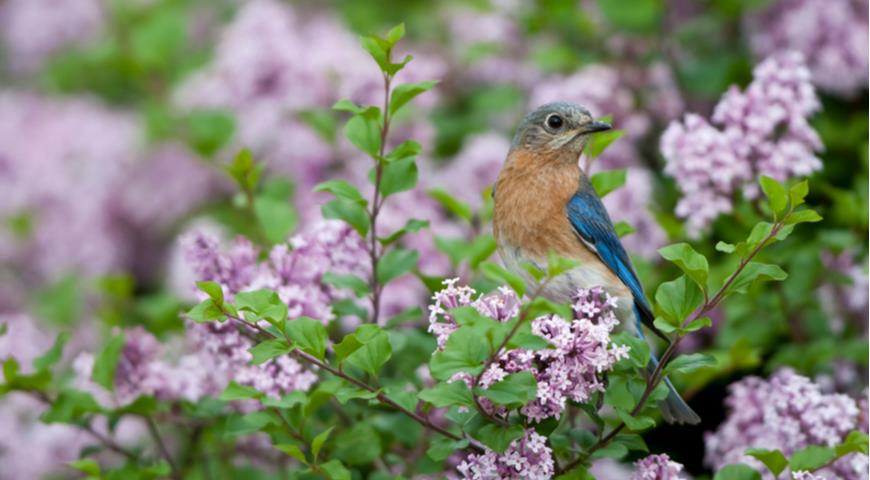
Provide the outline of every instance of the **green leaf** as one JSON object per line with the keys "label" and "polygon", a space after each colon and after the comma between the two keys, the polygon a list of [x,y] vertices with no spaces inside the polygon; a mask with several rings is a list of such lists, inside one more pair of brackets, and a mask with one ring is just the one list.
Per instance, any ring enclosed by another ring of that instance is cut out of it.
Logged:
{"label": "green leaf", "polygon": [[768,200],[771,209],[777,218],[784,212],[788,205],[788,195],[782,184],[770,177],[761,175],[760,180],[760,185]]}
{"label": "green leaf", "polygon": [[509,271],[498,265],[491,263],[485,263],[481,265],[481,269],[485,276],[495,281],[508,285],[516,292],[519,297],[523,296],[525,292],[525,283],[521,277],[514,273]]}
{"label": "green leaf", "polygon": [[126,339],[123,333],[110,338],[96,358],[95,358],[91,377],[93,381],[110,391],[114,389],[115,373],[122,354]]}
{"label": "green leaf", "polygon": [[358,298],[369,293],[369,286],[367,282],[358,276],[351,274],[341,275],[330,272],[326,272],[321,279],[323,283],[342,289],[347,289],[353,292],[356,297]]}
{"label": "green leaf", "polygon": [[470,268],[475,269],[483,262],[487,260],[497,249],[497,244],[494,238],[491,234],[479,234],[472,242],[468,250],[468,262]]}
{"label": "green leaf", "polygon": [[629,224],[623,221],[618,221],[614,226],[614,230],[617,236],[621,238],[625,236],[635,232],[637,230]]}
{"label": "green leaf", "polygon": [[312,441],[311,445],[311,449],[313,458],[313,463],[317,463],[319,454],[324,443],[325,443],[334,427],[330,427],[316,436]]}
{"label": "green leaf", "polygon": [[475,438],[492,450],[498,453],[503,453],[510,445],[513,441],[523,436],[524,430],[521,425],[512,425],[508,427],[503,427],[493,424],[487,424],[478,430],[474,435]]}
{"label": "green leaf", "polygon": [[514,408],[522,406],[535,399],[537,392],[537,383],[534,375],[530,372],[525,371],[508,375],[503,379],[485,389],[479,387],[475,389],[475,393],[483,396],[498,404],[503,405],[509,408]]}
{"label": "green leaf", "polygon": [[186,133],[186,140],[193,150],[205,157],[211,157],[228,144],[235,132],[236,126],[233,116],[227,112],[215,110],[197,110],[188,114],[185,119]]}
{"label": "green leaf", "polygon": [[97,461],[91,458],[84,458],[68,463],[67,465],[74,469],[78,470],[89,475],[99,478],[101,471],[100,465],[97,462]]}
{"label": "green leaf", "polygon": [[340,363],[344,361],[350,354],[362,347],[363,343],[359,341],[355,335],[349,334],[344,337],[340,343],[334,345],[335,359]]}
{"label": "green leaf", "polygon": [[202,291],[208,295],[210,299],[212,299],[217,306],[221,306],[224,301],[224,296],[223,291],[221,285],[215,282],[211,281],[201,281],[196,283],[197,287]]}
{"label": "green leaf", "polygon": [[389,163],[409,158],[416,157],[422,150],[422,146],[417,142],[413,140],[406,140],[385,155],[386,162]]}
{"label": "green leaf", "polygon": [[265,396],[259,400],[263,405],[269,407],[274,407],[284,409],[291,408],[295,406],[305,404],[308,400],[304,392],[299,391],[295,391],[289,393],[278,399],[276,399],[270,396]]}
{"label": "green leaf", "polygon": [[624,130],[613,129],[608,131],[597,133],[591,136],[585,149],[583,152],[591,158],[597,158],[613,143],[619,139],[625,134]]}
{"label": "green leaf", "polygon": [[329,480],[351,480],[351,474],[338,459],[333,459],[318,466],[329,475]]}
{"label": "green leaf", "polygon": [[818,213],[813,210],[808,209],[804,209],[792,213],[787,216],[784,221],[785,225],[790,225],[802,223],[816,223],[824,219]]}
{"label": "green leaf", "polygon": [[596,4],[607,21],[618,29],[633,33],[651,33],[656,31],[661,23],[664,7],[662,3],[655,0],[597,0]]}
{"label": "green leaf", "polygon": [[792,472],[801,471],[814,471],[831,462],[836,458],[836,453],[835,449],[831,447],[809,446],[797,451],[793,453],[789,461],[789,466]]}
{"label": "green leaf", "polygon": [[626,180],[626,169],[619,169],[600,172],[593,174],[590,178],[593,187],[600,198],[604,198],[609,193],[623,186]]}
{"label": "green leaf", "polygon": [[447,380],[459,372],[466,372],[476,375],[483,369],[482,363],[488,356],[488,347],[485,339],[480,336],[473,327],[461,327],[452,333],[446,342],[444,350],[434,354],[430,362],[430,369],[434,378],[441,380]]}
{"label": "green leaf", "polygon": [[240,188],[246,192],[253,192],[256,188],[258,182],[262,171],[262,166],[255,164],[254,160],[249,150],[243,149],[237,153],[232,162],[224,167],[229,176],[234,179]]}
{"label": "green leaf", "polygon": [[770,470],[774,477],[778,477],[785,469],[788,465],[788,461],[781,451],[774,449],[775,450],[770,450],[759,448],[749,448],[744,453],[755,458],[760,461]]}
{"label": "green leaf", "polygon": [[429,195],[444,207],[448,211],[452,214],[469,222],[471,222],[473,217],[473,213],[469,204],[458,199],[449,194],[446,190],[438,188],[428,190]]}
{"label": "green leaf", "polygon": [[444,437],[439,436],[431,441],[426,453],[433,461],[440,462],[446,459],[452,454],[465,448],[469,445],[469,441],[465,439],[455,441]]}
{"label": "green leaf", "polygon": [[335,446],[334,456],[338,459],[350,465],[368,465],[382,454],[381,440],[377,432],[369,423],[363,422],[358,422],[348,429],[336,435],[333,443]]}
{"label": "green leaf", "polygon": [[271,244],[277,244],[285,242],[298,223],[296,212],[289,198],[284,198],[266,195],[258,195],[254,201],[254,212],[266,238]]}
{"label": "green leaf", "polygon": [[198,304],[187,312],[187,317],[196,322],[201,323],[218,320],[221,321],[226,317],[221,309],[221,308],[214,304],[213,300],[209,298]]}
{"label": "green leaf", "polygon": [[868,452],[868,435],[861,431],[851,431],[848,435],[845,441],[839,445],[836,446],[836,452],[838,457],[846,455],[850,453],[861,453],[867,456]]}
{"label": "green leaf", "polygon": [[681,355],[675,358],[668,363],[665,368],[666,373],[687,373],[702,368],[715,367],[718,363],[714,356],[698,353],[689,354]]}
{"label": "green leaf", "polygon": [[386,237],[379,237],[378,239],[383,246],[389,245],[401,239],[405,234],[419,231],[420,230],[429,227],[430,223],[428,220],[409,219],[403,227],[395,231]]}
{"label": "green leaf", "polygon": [[617,413],[620,419],[623,421],[630,431],[634,431],[639,432],[651,428],[655,425],[655,421],[653,418],[645,416],[633,416],[621,409],[616,409]]}
{"label": "green leaf", "polygon": [[714,477],[714,480],[762,480],[762,477],[760,473],[751,467],[745,464],[730,464],[717,471]]}
{"label": "green leaf", "polygon": [[616,345],[625,345],[629,346],[629,350],[628,355],[631,362],[635,367],[646,368],[649,363],[651,354],[649,346],[644,340],[634,335],[627,332],[621,332],[612,336],[612,342]]}
{"label": "green leaf", "polygon": [[709,317],[702,317],[694,320],[680,330],[684,332],[693,332],[701,329],[702,328],[707,328],[712,327],[712,319]]}
{"label": "green leaf", "polygon": [[240,311],[253,313],[254,317],[247,316],[249,321],[264,319],[274,324],[281,324],[287,319],[288,313],[288,307],[279,297],[276,292],[268,289],[261,289],[259,290],[235,293],[234,300],[235,305]]}
{"label": "green leaf", "polygon": [[326,330],[322,323],[308,317],[301,317],[286,322],[286,332],[288,336],[292,341],[294,347],[298,347],[303,351],[321,360],[325,358],[327,334]]}
{"label": "green leaf", "polygon": [[423,390],[418,394],[419,398],[430,403],[435,406],[440,408],[455,405],[474,406],[474,402],[472,394],[465,383],[461,381],[455,381],[451,383],[440,382],[431,388]]}
{"label": "green leaf", "polygon": [[736,277],[726,290],[725,295],[727,296],[736,293],[745,293],[748,287],[756,281],[772,280],[779,281],[785,280],[788,275],[779,266],[771,264],[766,264],[758,262],[749,262],[744,268]]}
{"label": "green leaf", "polygon": [[336,219],[344,221],[354,228],[360,236],[365,237],[368,233],[370,224],[368,214],[365,208],[358,203],[337,198],[321,206],[321,212],[324,218],[331,219]]}
{"label": "green leaf", "polygon": [[392,280],[410,271],[416,266],[419,256],[417,252],[413,250],[408,250],[396,249],[388,252],[379,260],[377,267],[377,278],[379,283],[383,285],[387,284]]}
{"label": "green leaf", "polygon": [[805,198],[809,192],[808,180],[805,179],[800,182],[792,186],[789,190],[789,199],[792,209],[793,209],[803,204]]}
{"label": "green leaf", "polygon": [[52,347],[47,352],[33,360],[33,368],[37,371],[47,371],[57,363],[62,357],[64,347],[69,339],[70,335],[66,332],[58,334]]}
{"label": "green leaf", "polygon": [[349,119],[346,124],[344,130],[345,135],[355,147],[373,157],[377,157],[380,151],[381,143],[380,111],[375,107],[369,107],[361,113],[356,114]]}
{"label": "green leaf", "polygon": [[296,459],[305,465],[309,465],[304,453],[302,451],[297,445],[293,444],[276,444],[274,448]]}
{"label": "green leaf", "polygon": [[356,187],[344,180],[331,180],[318,184],[314,189],[315,192],[327,192],[332,193],[335,197],[359,204],[364,207],[367,205],[367,202]]}
{"label": "green leaf", "polygon": [[736,246],[732,244],[721,241],[719,241],[715,246],[715,250],[725,253],[732,253],[736,250]]}
{"label": "green leaf", "polygon": [[404,37],[405,33],[405,27],[404,23],[399,23],[388,32],[385,38],[391,47],[393,46]]}
{"label": "green leaf", "polygon": [[292,349],[284,340],[276,339],[270,339],[261,342],[248,350],[252,355],[251,364],[258,365],[277,357],[290,353]]}
{"label": "green leaf", "polygon": [[709,266],[706,258],[697,252],[687,243],[678,243],[661,248],[657,251],[665,259],[673,263],[694,281],[698,284],[702,291],[706,290]]}
{"label": "green leaf", "polygon": [[278,421],[272,414],[266,411],[257,411],[245,414],[240,413],[232,414],[227,418],[224,434],[229,437],[244,435],[259,432],[269,425],[276,425]]}
{"label": "green leaf", "polygon": [[346,359],[347,363],[361,369],[376,378],[380,369],[390,358],[392,354],[392,348],[389,339],[389,335],[385,332],[378,329],[377,333],[369,338],[362,338],[363,345],[348,355]]}
{"label": "green leaf", "polygon": [[468,254],[470,249],[467,240],[460,238],[448,238],[435,235],[434,234],[433,239],[435,245],[438,250],[447,255],[454,267],[458,266]]}
{"label": "green leaf", "polygon": [[72,389],[67,389],[61,391],[45,412],[40,416],[40,420],[45,423],[77,423],[83,421],[85,417],[103,411],[99,405],[89,393]]}
{"label": "green leaf", "polygon": [[231,381],[219,397],[220,400],[225,401],[232,401],[256,399],[261,399],[266,395],[252,387],[239,384],[234,381]]}
{"label": "green leaf", "polygon": [[689,280],[685,274],[675,280],[668,282],[662,283],[657,290],[655,296],[655,300],[666,318],[672,325],[677,326],[699,307],[703,302],[703,295],[697,284]]}
{"label": "green leaf", "polygon": [[414,83],[410,83],[399,85],[392,91],[389,108],[390,116],[392,116],[407,103],[417,96],[433,88],[439,82],[429,80]]}
{"label": "green leaf", "polygon": [[[404,159],[382,164],[382,172],[380,188],[381,195],[385,198],[391,195],[413,189],[417,185],[418,171],[415,157],[410,157]],[[369,174],[370,181],[374,184],[375,178],[374,168]]]}

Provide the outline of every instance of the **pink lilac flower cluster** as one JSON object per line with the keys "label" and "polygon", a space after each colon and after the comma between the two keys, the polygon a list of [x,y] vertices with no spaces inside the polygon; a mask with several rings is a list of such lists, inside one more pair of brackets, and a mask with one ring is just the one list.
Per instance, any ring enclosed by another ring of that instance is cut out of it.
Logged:
{"label": "pink lilac flower cluster", "polygon": [[[175,94],[175,103],[181,108],[217,108],[231,110],[238,126],[233,150],[242,145],[252,149],[256,157],[264,161],[271,171],[292,176],[298,183],[301,206],[310,208],[316,201],[310,191],[312,187],[350,162],[360,160],[349,147],[339,151],[300,119],[299,114],[306,111],[328,109],[339,99],[348,98],[357,103],[379,105],[382,101],[382,78],[374,61],[360,48],[358,38],[334,18],[302,11],[276,0],[257,0],[243,3],[233,19],[219,36],[213,61],[183,84]],[[441,78],[445,69],[443,62],[431,55],[415,52],[413,66],[400,72],[395,84]],[[433,136],[430,126],[418,121],[400,121],[395,122],[391,139],[405,139],[411,133]],[[416,106],[431,107],[438,95],[429,92],[413,102]],[[311,45],[318,45],[318,55],[311,55]],[[306,219],[309,208],[302,208],[302,212]]]}
{"label": "pink lilac flower cluster", "polygon": [[80,353],[73,362],[78,387],[93,394],[104,405],[122,406],[131,403],[141,396],[152,396],[160,400],[169,401],[187,400],[196,401],[206,396],[214,396],[222,392],[228,382],[225,371],[215,365],[215,358],[200,350],[179,345],[175,350],[193,351],[179,355],[173,355],[173,348],[162,343],[156,337],[140,327],[124,331],[125,341],[114,378],[114,388],[111,395],[91,381],[94,363],[94,355],[89,352]]}
{"label": "pink lilac flower cluster", "polygon": [[[42,423],[37,419],[46,407],[40,401],[23,393],[13,393],[0,398],[0,441],[0,480],[15,480],[25,478],[45,478],[50,474],[62,471],[65,464],[78,458],[78,451],[91,441],[84,433],[69,425]],[[12,357],[17,361],[23,373],[32,373],[31,362],[51,347],[53,338],[38,327],[35,320],[24,314],[0,314],[0,325],[5,325],[6,333],[0,336],[0,362]]]}
{"label": "pink lilac flower cluster", "polygon": [[[573,305],[574,319],[566,320],[554,315],[542,316],[531,321],[532,332],[548,341],[553,347],[535,351],[519,349],[500,352],[496,361],[481,375],[479,385],[485,389],[512,373],[527,371],[534,373],[537,383],[537,398],[522,408],[522,413],[536,422],[552,417],[558,417],[564,410],[568,401],[587,402],[595,392],[602,392],[605,388],[598,376],[612,368],[618,360],[627,356],[628,346],[614,346],[610,341],[610,334],[619,323],[615,315],[616,300],[599,287],[588,289],[580,289],[575,296]],[[514,292],[504,287],[494,294],[473,299],[477,292],[467,286],[456,286],[457,279],[445,281],[445,288],[433,296],[434,304],[430,306],[430,331],[436,335],[439,350],[443,348],[452,332],[458,328],[448,311],[459,306],[471,306],[485,316],[504,322],[518,315],[519,301]],[[483,398],[483,407],[495,414],[506,414]],[[473,382],[469,374],[459,373],[451,381]]]}
{"label": "pink lilac flower cluster", "polygon": [[684,466],[671,460],[667,454],[653,454],[635,462],[635,470],[631,475],[630,480],[678,480],[686,478],[680,475]]}
{"label": "pink lilac flower cluster", "polygon": [[106,4],[99,0],[66,0],[59,2],[52,0],[10,0],[0,4],[0,45],[6,55],[6,62],[14,73],[31,73],[36,69],[49,57],[72,45],[96,39],[103,31],[106,18]]}
{"label": "pink lilac flower cluster", "polygon": [[0,93],[0,142],[4,146],[0,156],[0,217],[5,221],[15,217],[27,218],[29,227],[16,235],[7,228],[0,229],[0,262],[13,267],[20,282],[27,285],[57,278],[65,274],[99,275],[128,268],[135,271],[155,269],[155,257],[162,254],[168,232],[175,223],[217,192],[217,179],[198,158],[179,145],[162,145],[151,151],[145,150],[139,122],[129,113],[111,109],[92,99],[51,99],[33,94],[9,91]]}
{"label": "pink lilac flower cluster", "polygon": [[[339,222],[327,221],[313,226],[303,233],[292,237],[288,245],[283,244],[273,247],[266,261],[258,262],[258,250],[246,239],[238,239],[228,252],[222,253],[215,238],[203,235],[193,235],[183,239],[189,260],[193,265],[199,280],[219,282],[230,301],[235,293],[267,288],[275,291],[288,306],[290,319],[306,316],[328,323],[334,316],[330,304],[345,293],[321,281],[326,272],[366,276],[365,252],[361,238],[349,227]],[[283,356],[258,365],[248,365],[252,357],[248,350],[254,343],[232,322],[189,324],[188,331],[195,344],[210,355],[216,369],[226,372],[231,379],[241,384],[252,386],[274,397],[293,390],[307,390],[316,380],[316,376],[290,357]]]}
{"label": "pink lilac flower cluster", "polygon": [[760,58],[784,50],[797,50],[806,57],[808,66],[812,73],[812,80],[821,90],[845,97],[852,97],[868,88],[868,4],[867,0],[778,0],[765,9],[750,13],[746,20],[751,47]]}
{"label": "pink lilac flower cluster", "polygon": [[482,454],[470,454],[457,468],[464,478],[476,480],[498,480],[502,479],[521,480],[548,480],[554,476],[554,462],[551,449],[546,445],[546,438],[532,430],[527,430],[523,437],[513,441],[507,449],[501,454],[488,450]]}
{"label": "pink lilac flower cluster", "polygon": [[[730,413],[716,431],[707,433],[705,439],[706,449],[705,462],[715,470],[727,464],[742,462],[756,467],[766,479],[774,478],[760,462],[744,453],[747,448],[780,449],[787,457],[800,449],[811,445],[834,446],[843,441],[851,431],[868,429],[859,403],[844,394],[824,394],[818,385],[788,369],[778,370],[768,381],[757,377],[749,377],[731,385],[725,403]],[[849,480],[867,479],[868,457],[858,452],[842,458],[817,473],[828,477]]]}
{"label": "pink lilac flower cluster", "polygon": [[712,117],[715,127],[696,114],[687,114],[683,121],[671,123],[662,136],[660,147],[666,161],[665,172],[675,178],[683,195],[676,207],[676,215],[686,219],[689,232],[697,235],[719,215],[731,211],[733,194],[741,190],[749,199],[757,196],[758,190],[754,182],[757,176],[766,175],[781,181],[798,176],[806,176],[823,167],[816,153],[824,148],[818,135],[808,122],[808,117],[820,109],[820,103],[810,82],[810,74],[800,53],[790,52],[772,56],[755,67],[751,84],[743,91],[734,86],[721,97]]}

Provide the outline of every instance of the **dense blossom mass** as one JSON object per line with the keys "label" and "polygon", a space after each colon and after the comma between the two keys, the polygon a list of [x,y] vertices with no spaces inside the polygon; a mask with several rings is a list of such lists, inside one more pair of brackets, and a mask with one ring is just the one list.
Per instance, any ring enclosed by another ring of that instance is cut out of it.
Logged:
{"label": "dense blossom mass", "polygon": [[783,50],[796,50],[803,54],[812,73],[813,83],[823,90],[842,96],[852,96],[867,89],[868,73],[868,2],[864,0],[779,0],[759,12],[754,12],[746,18],[752,49],[762,57]]}
{"label": "dense blossom mass", "polygon": [[[486,388],[500,381],[510,374],[525,371],[533,373],[537,381],[537,398],[522,408],[522,413],[534,421],[560,416],[569,400],[582,403],[589,401],[593,393],[604,391],[604,385],[599,378],[600,374],[611,369],[618,360],[627,356],[628,347],[612,345],[609,335],[619,323],[615,315],[616,299],[597,287],[590,289],[580,289],[575,296],[573,305],[574,319],[568,320],[552,315],[538,317],[531,322],[532,333],[547,340],[553,347],[534,351],[522,349],[502,351],[495,362],[480,376],[480,386]],[[434,304],[430,306],[430,329],[437,337],[439,348],[443,348],[451,334],[458,327],[448,311],[454,308],[470,305],[482,314],[504,323],[518,314],[519,298],[510,290],[504,287],[494,294],[478,296],[475,300],[476,291],[466,286],[457,286],[457,279],[445,281],[446,288],[435,294]],[[468,374],[458,373],[453,380],[471,383],[474,379]],[[505,414],[484,398],[480,401],[495,414]]]}
{"label": "dense blossom mass", "polygon": [[554,471],[554,462],[551,449],[546,445],[546,438],[540,435],[533,430],[527,430],[523,437],[513,441],[504,453],[499,454],[489,450],[482,454],[470,454],[457,468],[464,478],[476,480],[497,480],[501,479],[520,480],[547,480],[553,477]]}
{"label": "dense blossom mass", "polygon": [[661,138],[661,150],[666,160],[665,172],[674,177],[683,194],[676,208],[677,215],[686,219],[690,232],[698,234],[720,214],[731,212],[734,193],[740,191],[751,199],[759,194],[753,180],[760,175],[766,175],[781,181],[795,177],[806,176],[822,168],[816,153],[822,150],[820,138],[807,119],[821,107],[810,81],[810,74],[800,53],[791,52],[772,56],[754,68],[752,83],[743,91],[734,86],[722,96],[712,115],[713,126],[697,114],[687,114],[683,121],[671,123]]}
{"label": "dense blossom mass", "polygon": [[[823,393],[818,385],[788,369],[777,371],[768,381],[757,377],[748,377],[730,386],[730,393],[724,402],[730,412],[724,423],[706,436],[706,463],[716,469],[728,464],[740,462],[755,466],[767,480],[773,477],[760,462],[744,453],[749,448],[779,449],[787,457],[799,450],[810,445],[835,446],[844,441],[849,432],[858,430],[867,431],[866,415],[860,408],[866,408],[866,400],[862,405],[846,395]],[[822,476],[847,480],[867,479],[868,456],[858,453],[843,457],[817,473]]]}
{"label": "dense blossom mass", "polygon": [[680,475],[683,469],[682,465],[671,460],[667,454],[658,454],[654,455],[650,455],[642,459],[635,462],[635,470],[632,474],[630,480],[680,480],[686,478]]}

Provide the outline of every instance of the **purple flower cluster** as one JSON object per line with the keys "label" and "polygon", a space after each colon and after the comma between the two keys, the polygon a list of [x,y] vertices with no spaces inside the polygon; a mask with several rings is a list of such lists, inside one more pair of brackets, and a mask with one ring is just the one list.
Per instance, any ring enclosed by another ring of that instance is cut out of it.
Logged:
{"label": "purple flower cluster", "polygon": [[37,68],[50,56],[71,45],[95,39],[103,30],[106,17],[106,5],[101,0],[66,0],[59,2],[52,0],[10,0],[0,4],[0,42],[7,56],[7,61],[12,70],[17,73],[30,73]]}
{"label": "purple flower cluster", "polygon": [[843,277],[849,281],[848,285],[838,282],[831,282],[821,286],[818,290],[819,299],[823,308],[828,315],[833,331],[842,332],[846,326],[848,321],[861,330],[866,332],[870,298],[868,298],[868,286],[869,282],[866,261],[856,263],[853,252],[845,251],[836,255],[828,251],[821,253],[822,263],[827,270]]}
{"label": "purple flower cluster", "polygon": [[[187,255],[197,274],[197,279],[218,282],[229,299],[236,293],[267,288],[275,291],[288,306],[290,319],[308,315],[327,324],[334,316],[330,304],[345,293],[321,281],[325,273],[366,275],[365,251],[360,237],[348,226],[339,222],[327,221],[315,225],[303,233],[292,237],[288,245],[283,244],[273,247],[266,261],[258,262],[258,251],[248,240],[239,238],[226,253],[221,253],[217,240],[206,235],[193,235],[185,238]],[[252,357],[248,350],[253,344],[252,340],[245,336],[233,322],[213,323],[190,324],[188,330],[195,344],[210,356],[213,368],[239,383],[252,386],[268,394],[275,396],[291,391],[308,389],[316,380],[316,376],[290,357],[283,356],[258,365],[248,365]]]}
{"label": "purple flower cluster", "polygon": [[734,86],[722,96],[712,116],[713,126],[696,114],[687,114],[683,121],[671,123],[662,136],[660,148],[666,160],[665,172],[674,177],[683,194],[676,208],[676,214],[686,219],[689,232],[696,235],[719,215],[731,211],[733,193],[742,190],[749,199],[759,194],[753,179],[760,175],[767,175],[781,181],[798,176],[806,176],[823,167],[816,155],[823,147],[818,135],[808,122],[808,117],[819,109],[820,105],[810,81],[810,74],[799,53],[791,52],[772,56],[755,67],[751,84],[743,92]]}
{"label": "purple flower cluster", "polygon": [[16,281],[28,285],[58,278],[65,274],[99,275],[128,268],[135,270],[154,270],[154,257],[162,253],[167,233],[174,224],[216,192],[216,178],[198,158],[179,145],[164,145],[149,151],[145,149],[139,122],[129,113],[110,109],[91,99],[56,100],[28,93],[4,92],[0,94],[0,142],[4,146],[0,156],[0,219],[24,218],[26,227],[16,234],[6,228],[0,229],[0,262],[12,267],[18,275]]}
{"label": "purple flower cluster", "polygon": [[554,474],[554,462],[551,449],[546,445],[546,438],[540,435],[533,430],[527,430],[523,437],[513,441],[504,453],[499,454],[489,450],[482,454],[470,454],[457,468],[464,478],[476,480],[497,480],[504,479],[527,480],[546,480],[552,478]]}
{"label": "purple flower cluster", "polygon": [[635,462],[635,470],[631,475],[630,480],[679,480],[686,477],[681,477],[683,466],[680,464],[671,460],[667,454],[653,454]]}
{"label": "purple flower cluster", "polygon": [[786,50],[797,50],[806,57],[808,66],[812,73],[812,82],[822,90],[849,98],[867,89],[868,75],[868,2],[864,0],[778,0],[762,11],[749,15],[746,22],[752,49],[760,57]]}
{"label": "purple flower cluster", "polygon": [[[797,450],[811,445],[834,446],[842,442],[851,431],[866,430],[866,413],[862,413],[859,403],[844,394],[824,394],[818,385],[788,369],[778,370],[769,380],[753,377],[749,377],[731,385],[725,403],[731,413],[715,432],[707,433],[705,463],[716,469],[728,464],[742,462],[756,467],[767,480],[773,478],[760,462],[744,454],[747,448],[779,449],[788,457]],[[867,479],[868,457],[858,452],[842,458],[817,473],[828,477],[849,480]]]}
{"label": "purple flower cluster", "polygon": [[[604,385],[599,379],[600,374],[611,369],[618,360],[627,356],[628,346],[614,346],[610,341],[610,334],[619,322],[615,315],[616,300],[599,287],[588,289],[580,289],[575,296],[573,305],[574,319],[566,320],[554,315],[542,316],[532,320],[531,327],[534,334],[548,341],[553,347],[535,351],[520,349],[500,352],[499,356],[481,376],[479,386],[486,388],[512,373],[524,371],[533,372],[537,381],[537,398],[522,408],[522,413],[536,422],[561,415],[568,401],[581,402],[589,401],[593,393],[604,391]],[[494,294],[473,299],[476,292],[468,286],[456,286],[457,279],[444,281],[446,288],[435,294],[430,310],[430,331],[436,335],[439,349],[443,348],[451,334],[457,327],[449,312],[453,308],[470,305],[482,314],[503,323],[519,313],[519,300],[513,292],[504,287]],[[474,380],[468,374],[459,373],[451,380],[469,383]],[[480,399],[485,408],[496,414],[505,414],[484,399]]]}

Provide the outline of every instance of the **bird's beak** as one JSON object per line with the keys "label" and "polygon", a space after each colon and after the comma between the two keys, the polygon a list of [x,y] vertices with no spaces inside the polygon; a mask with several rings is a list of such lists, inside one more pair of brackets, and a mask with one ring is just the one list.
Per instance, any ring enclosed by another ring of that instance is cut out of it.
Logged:
{"label": "bird's beak", "polygon": [[581,128],[582,133],[593,133],[610,130],[612,127],[611,125],[605,122],[597,121],[592,121]]}

